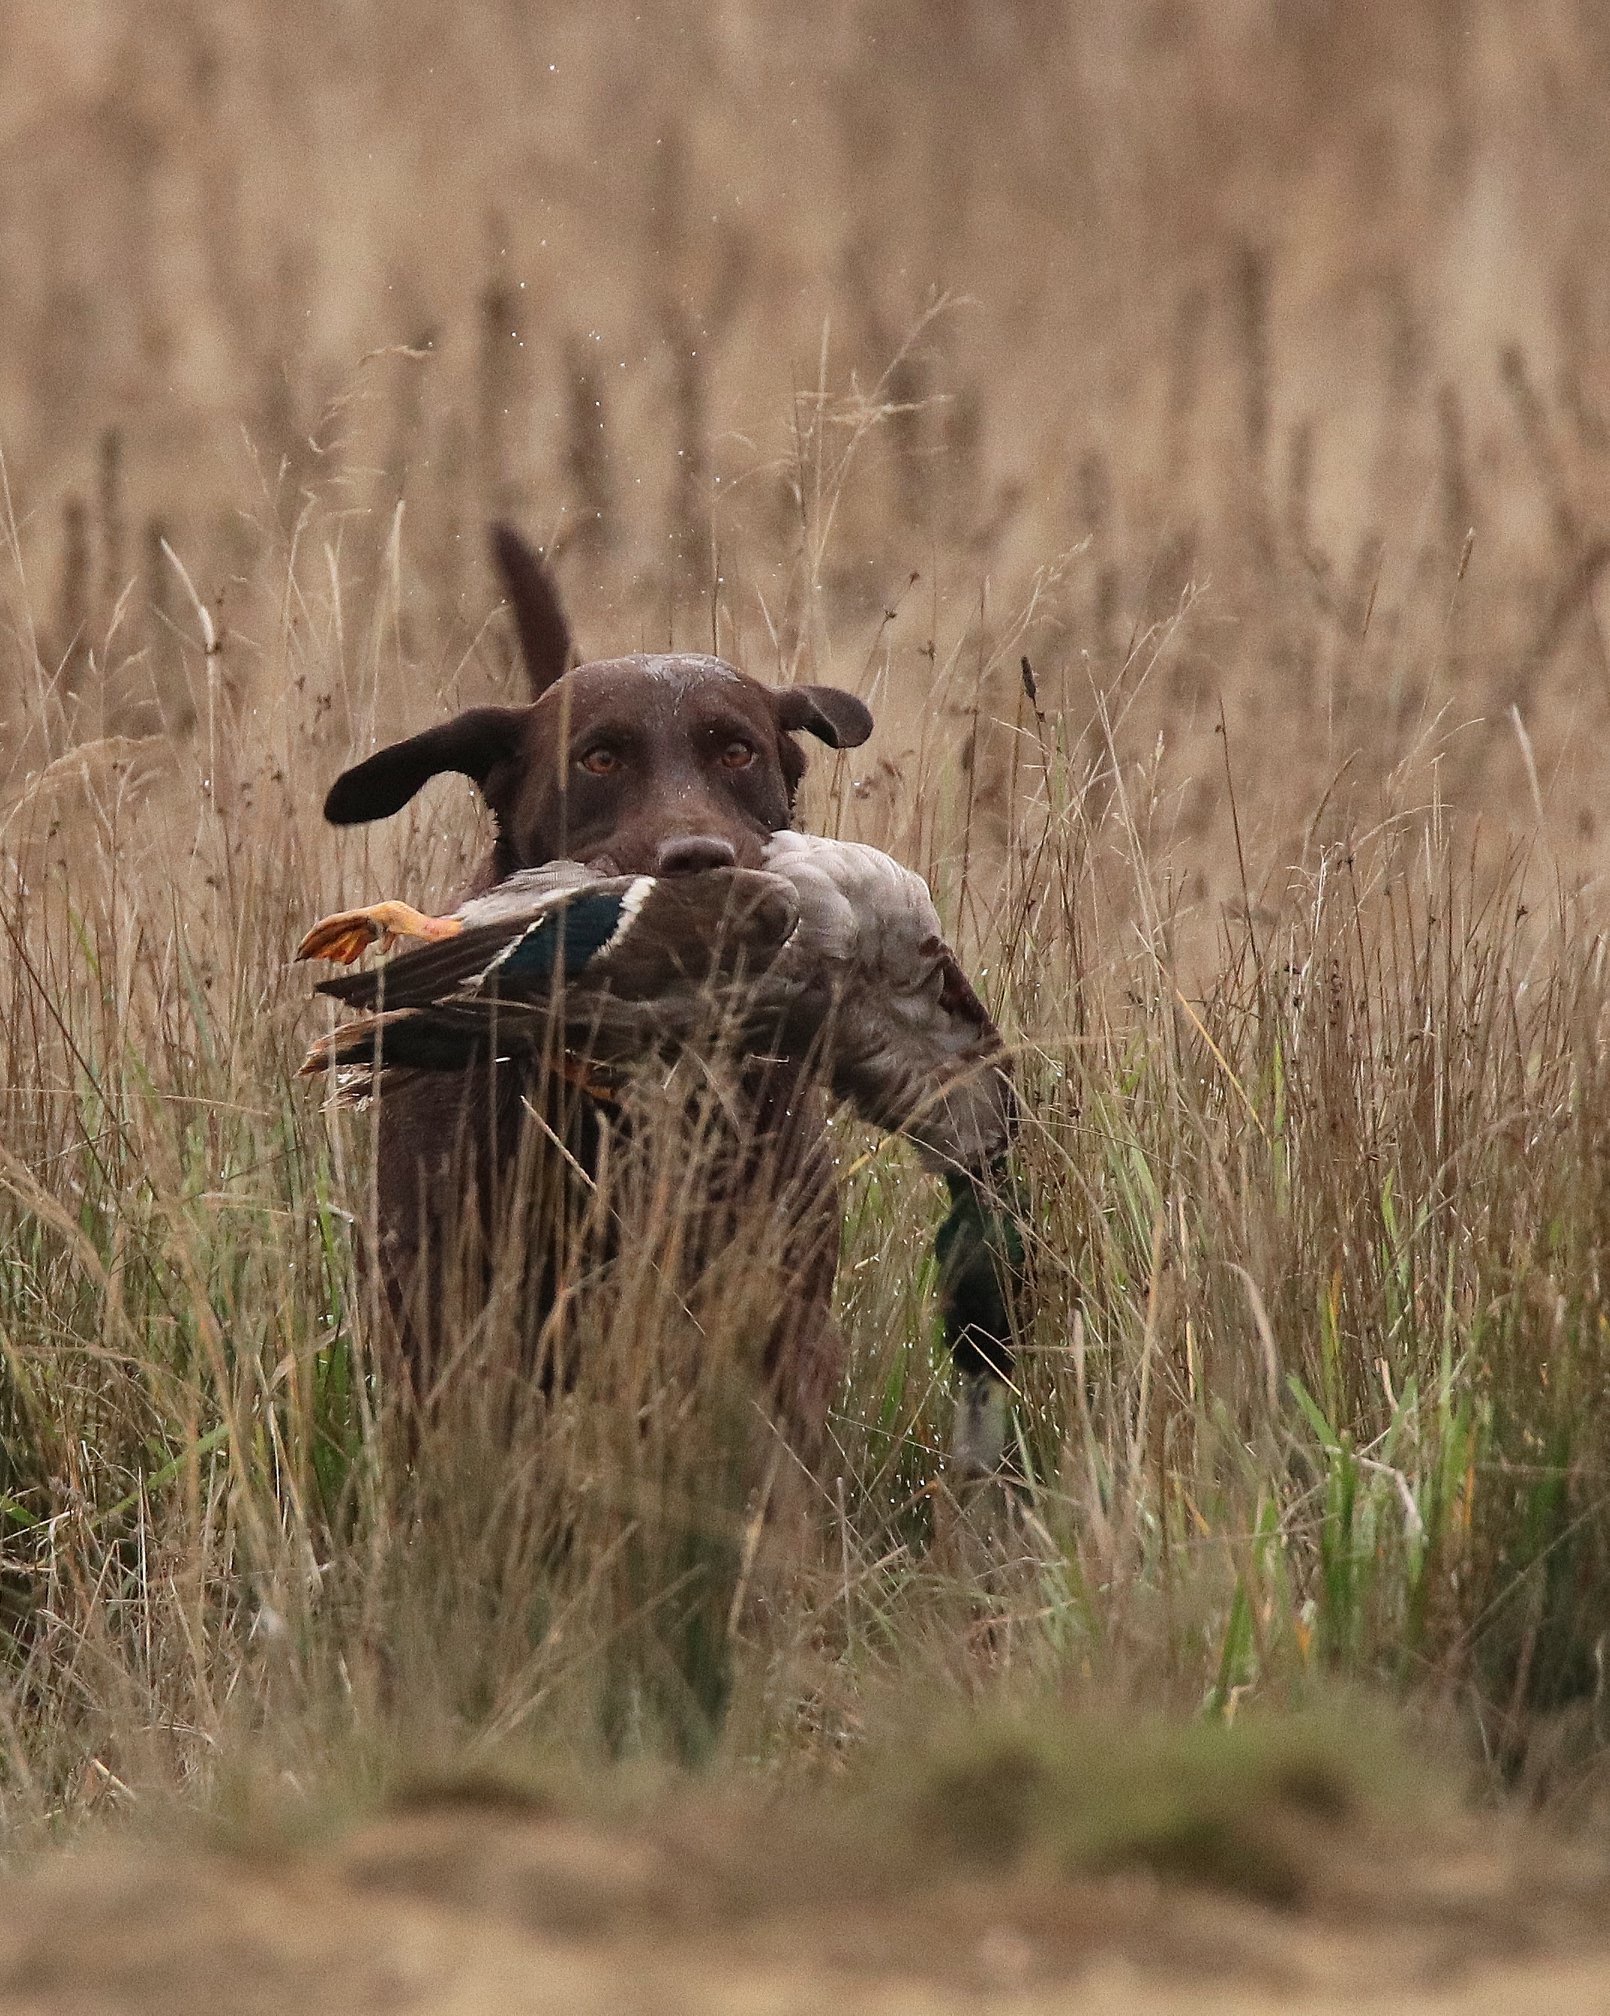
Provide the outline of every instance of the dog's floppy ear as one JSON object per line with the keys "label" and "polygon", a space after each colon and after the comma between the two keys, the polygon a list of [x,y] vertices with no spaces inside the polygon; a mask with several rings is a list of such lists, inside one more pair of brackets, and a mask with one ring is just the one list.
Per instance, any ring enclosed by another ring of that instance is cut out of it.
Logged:
{"label": "dog's floppy ear", "polygon": [[509,524],[500,521],[491,527],[492,556],[512,609],[532,697],[536,699],[569,668],[572,648],[571,634],[554,582],[540,554]]}
{"label": "dog's floppy ear", "polygon": [[335,825],[350,825],[387,817],[401,809],[431,777],[450,771],[472,778],[493,810],[498,811],[498,767],[511,772],[529,709],[490,706],[470,709],[451,720],[381,750],[341,774],[330,789],[323,808],[326,819]]}
{"label": "dog's floppy ear", "polygon": [[873,730],[873,717],[863,702],[848,692],[838,688],[816,685],[798,685],[777,690],[775,696],[779,725],[785,732],[808,732],[833,748],[855,747],[865,742]]}

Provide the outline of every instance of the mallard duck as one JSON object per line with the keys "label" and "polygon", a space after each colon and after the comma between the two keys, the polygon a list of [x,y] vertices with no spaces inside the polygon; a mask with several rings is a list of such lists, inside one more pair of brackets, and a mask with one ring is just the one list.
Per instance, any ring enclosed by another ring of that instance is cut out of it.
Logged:
{"label": "mallard duck", "polygon": [[760,870],[714,869],[683,875],[600,878],[573,862],[518,873],[449,915],[433,918],[395,900],[325,918],[304,939],[297,956],[352,962],[367,945],[407,938],[426,941],[378,968],[321,982],[319,991],[364,1014],[316,1042],[303,1069],[464,1068],[478,1058],[534,1047],[559,1022],[567,1045],[605,1064],[626,1064],[686,1043],[702,1031],[724,1032],[742,1049],[762,1046],[814,1057],[835,1094],[873,1125],[909,1136],[935,1169],[985,1170],[1006,1151],[1015,1114],[1002,1040],[944,938],[923,879],[872,847],[786,832],[771,837]]}
{"label": "mallard duck", "polygon": [[340,1071],[351,1096],[362,1096],[388,1066],[451,1069],[556,1043],[571,1063],[625,1067],[714,1035],[738,1049],[806,1058],[861,1119],[912,1140],[926,1165],[946,1178],[952,1206],[936,1240],[945,1335],[963,1381],[956,1450],[966,1470],[992,1472],[1001,1453],[1015,1305],[1023,1276],[1022,1240],[1006,1162],[1017,1112],[1004,1043],[946,941],[926,883],[876,848],[787,831],[770,838],[760,870],[714,869],[671,876],[601,877],[568,860],[515,874],[446,916],[427,916],[395,900],[336,914],[313,926],[297,955],[351,963],[371,944],[424,940],[378,968],[323,981],[318,990],[361,1014],[314,1042],[303,1072]]}

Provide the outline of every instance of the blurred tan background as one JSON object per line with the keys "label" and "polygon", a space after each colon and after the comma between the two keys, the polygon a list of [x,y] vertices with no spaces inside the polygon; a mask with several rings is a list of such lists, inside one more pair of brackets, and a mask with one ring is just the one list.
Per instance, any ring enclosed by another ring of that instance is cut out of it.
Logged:
{"label": "blurred tan background", "polygon": [[[1571,880],[1601,871],[1600,738],[1610,706],[1604,575],[1610,546],[1610,16],[1589,0],[746,0],[470,0],[13,0],[0,15],[0,412],[9,553],[0,557],[2,776],[14,813],[46,766],[92,744],[113,764],[167,742],[283,776],[287,804],[312,806],[345,751],[515,678],[482,551],[488,514],[506,512],[551,551],[586,650],[714,641],[762,677],[836,677],[874,700],[881,731],[836,783],[864,824],[930,857],[936,788],[980,852],[1021,843],[1057,740],[1090,803],[1123,808],[1131,845],[1172,864],[1176,901],[1209,920],[1238,888],[1220,707],[1251,881],[1266,902],[1327,839],[1439,806],[1486,814],[1486,846],[1542,831]],[[186,576],[224,642],[210,659]]]}

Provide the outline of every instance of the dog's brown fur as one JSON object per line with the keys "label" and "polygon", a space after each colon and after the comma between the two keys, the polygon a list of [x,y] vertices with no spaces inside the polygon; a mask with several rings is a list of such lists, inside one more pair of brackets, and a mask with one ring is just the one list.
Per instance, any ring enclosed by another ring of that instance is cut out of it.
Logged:
{"label": "dog's brown fur", "polygon": [[[527,707],[481,707],[380,751],[337,778],[324,807],[332,823],[357,823],[394,814],[434,775],[455,771],[473,780],[494,817],[497,837],[476,888],[557,858],[579,859],[605,873],[677,874],[720,865],[758,866],[767,836],[790,825],[805,759],[793,737],[803,730],[836,748],[858,744],[871,732],[871,715],[853,695],[828,687],[768,688],[714,657],[638,655],[572,666],[568,626],[541,560],[507,527],[494,530],[494,551],[513,609],[534,698]],[[495,1254],[517,1224],[523,1249],[521,1306],[548,1365],[556,1358],[554,1318],[583,1274],[609,1251],[608,1235],[577,1243],[573,1228],[588,1215],[578,1189],[597,1170],[606,1135],[630,1124],[587,1088],[506,1062],[487,1074],[405,1074],[388,1081],[379,1114],[376,1257],[392,1320],[419,1388],[428,1391],[453,1341],[448,1333],[489,1292]],[[700,1227],[686,1264],[704,1266],[758,1209],[777,1217],[776,1307],[767,1328],[764,1368],[781,1416],[806,1453],[818,1448],[842,1359],[829,1305],[837,1258],[838,1208],[818,1092],[797,1067],[763,1061],[741,1071],[718,1142],[701,1165]],[[468,1256],[471,1278],[449,1284],[450,1258]]]}

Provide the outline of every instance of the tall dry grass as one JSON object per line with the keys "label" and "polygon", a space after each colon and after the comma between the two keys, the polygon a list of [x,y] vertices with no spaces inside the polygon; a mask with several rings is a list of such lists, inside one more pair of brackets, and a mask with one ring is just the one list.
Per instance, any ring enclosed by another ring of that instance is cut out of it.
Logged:
{"label": "tall dry grass", "polygon": [[[4,452],[0,1267],[4,1801],[16,1824],[208,1786],[259,1753],[304,1783],[342,1755],[379,1774],[430,1745],[660,1753],[826,1769],[909,1692],[1124,1694],[1222,1716],[1357,1677],[1450,1715],[1501,1774],[1595,1791],[1606,1592],[1602,852],[1594,731],[1603,719],[1607,320],[1601,207],[1610,47],[1587,5],[1000,7],[664,8],[344,8],[152,5],[14,9],[0,29],[0,445]],[[546,540],[588,649],[712,642],[763,676],[832,678],[865,694],[881,723],[865,752],[815,766],[811,818],[883,841],[927,873],[1021,1055],[1035,1306],[1017,1413],[1023,1488],[1012,1503],[954,1504],[926,1254],[940,1204],[900,1151],[847,1132],[842,1314],[853,1356],[823,1475],[799,1479],[752,1422],[743,1373],[756,1283],[739,1272],[684,1309],[653,1262],[681,1232],[653,1179],[638,1263],[585,1321],[582,1385],[552,1406],[512,1379],[507,1314],[476,1324],[434,1423],[411,1442],[370,1345],[350,1234],[366,1208],[369,1141],[291,1082],[310,1018],[285,954],[310,915],[389,887],[445,897],[476,849],[466,795],[446,784],[390,831],[328,835],[315,808],[348,753],[519,679],[480,552],[494,510]]]}

